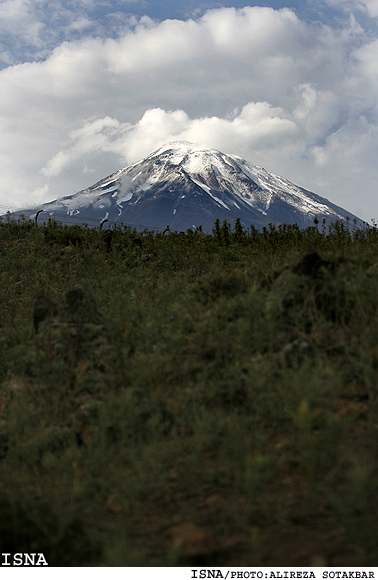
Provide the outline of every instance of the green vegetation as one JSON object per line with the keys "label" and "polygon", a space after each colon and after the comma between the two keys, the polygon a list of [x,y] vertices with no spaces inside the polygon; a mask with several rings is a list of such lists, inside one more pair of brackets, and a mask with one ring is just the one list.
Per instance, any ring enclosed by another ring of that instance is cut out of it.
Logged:
{"label": "green vegetation", "polygon": [[[374,228],[353,231],[340,224],[327,233],[314,227],[303,230],[288,226],[245,232],[239,225],[215,224],[213,236],[197,232],[140,233],[125,227],[113,230],[112,238],[104,231],[49,223],[41,225],[22,221],[0,223],[0,552],[42,552],[51,566],[306,566],[378,566],[378,231]],[[58,305],[35,330],[34,302],[41,293]],[[70,299],[80,287],[86,299],[88,318],[69,317]]]}

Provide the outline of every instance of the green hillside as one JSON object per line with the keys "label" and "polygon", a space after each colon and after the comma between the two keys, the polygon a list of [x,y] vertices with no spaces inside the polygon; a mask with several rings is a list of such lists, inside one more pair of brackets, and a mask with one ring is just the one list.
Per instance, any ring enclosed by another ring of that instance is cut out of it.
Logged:
{"label": "green hillside", "polygon": [[212,236],[197,232],[140,232],[124,227],[109,232],[51,222],[41,225],[20,220],[0,222],[0,544],[2,553],[43,553],[50,566],[378,566],[378,229],[357,230],[339,224],[330,231],[289,227],[243,231],[239,224],[215,224]]}

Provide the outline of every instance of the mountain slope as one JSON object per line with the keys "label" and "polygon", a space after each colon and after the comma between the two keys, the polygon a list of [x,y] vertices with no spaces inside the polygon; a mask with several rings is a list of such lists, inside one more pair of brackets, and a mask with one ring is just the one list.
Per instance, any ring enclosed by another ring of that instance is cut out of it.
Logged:
{"label": "mountain slope", "polygon": [[[210,232],[217,218],[233,223],[237,217],[245,227],[253,226],[260,228],[271,223],[297,224],[303,228],[313,224],[315,218],[328,224],[337,221],[356,220],[359,226],[362,220],[325,199],[234,155],[227,155],[216,150],[202,148],[187,142],[174,142],[163,146],[142,160],[113,174],[90,187],[73,195],[43,205],[41,218],[45,221],[49,215],[62,222],[70,224],[79,222],[97,226],[106,218],[109,222],[155,229],[164,228],[169,225],[172,230],[184,230],[202,225],[204,231]],[[38,209],[22,211],[27,217],[33,217]]]}

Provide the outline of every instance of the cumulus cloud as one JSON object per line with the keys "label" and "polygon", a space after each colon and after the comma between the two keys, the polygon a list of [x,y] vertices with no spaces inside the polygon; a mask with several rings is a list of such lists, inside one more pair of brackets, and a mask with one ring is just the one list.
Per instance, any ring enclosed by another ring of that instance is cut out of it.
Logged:
{"label": "cumulus cloud", "polygon": [[71,145],[64,151],[60,151],[53,156],[41,170],[42,174],[47,177],[55,177],[59,175],[73,163],[79,160],[93,159],[97,154],[101,155],[107,152],[120,153],[120,147],[119,142],[124,132],[124,128],[118,120],[107,117],[102,119],[91,119],[86,122],[84,126],[71,132],[70,137]]}
{"label": "cumulus cloud", "polygon": [[[378,102],[377,97],[377,40],[366,34],[356,20],[347,21],[341,28],[301,20],[293,11],[258,7],[212,9],[197,19],[155,21],[147,17],[137,19],[119,38],[89,37],[60,44],[43,61],[9,66],[0,72],[2,95],[0,103],[0,157],[2,164],[2,204],[23,205],[74,193],[121,167],[137,160],[168,141],[184,139],[240,155],[325,196],[366,218],[371,206],[378,210],[375,194]],[[362,190],[365,196],[364,202],[354,194]],[[87,26],[86,22],[77,21],[77,26]]]}
{"label": "cumulus cloud", "polygon": [[206,117],[191,119],[184,110],[166,111],[160,108],[148,109],[137,123],[121,123],[116,119],[108,117],[101,119],[88,119],[80,129],[71,132],[71,142],[67,149],[54,155],[42,169],[43,176],[52,177],[58,176],[79,158],[87,163],[97,154],[112,153],[125,160],[132,162],[148,154],[153,150],[167,142],[178,140],[192,141],[208,147],[224,149],[234,153],[239,147],[239,143],[243,142],[244,146],[264,148],[277,147],[278,142],[297,135],[297,126],[294,122],[286,118],[283,109],[271,107],[266,101],[258,103],[247,103],[240,112],[226,118]]}

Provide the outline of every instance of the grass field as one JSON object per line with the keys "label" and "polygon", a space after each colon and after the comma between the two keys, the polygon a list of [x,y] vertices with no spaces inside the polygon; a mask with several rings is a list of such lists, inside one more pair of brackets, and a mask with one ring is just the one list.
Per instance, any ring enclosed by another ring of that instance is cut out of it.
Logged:
{"label": "grass field", "polygon": [[[217,223],[211,236],[197,232],[159,234],[122,228],[114,230],[110,245],[106,232],[82,227],[7,221],[0,224],[0,552],[42,552],[50,566],[378,566],[378,231],[374,228],[353,231],[339,225],[326,232],[313,227],[306,230],[284,226],[259,232]],[[58,307],[47,309],[36,322],[35,299],[44,294]]]}

